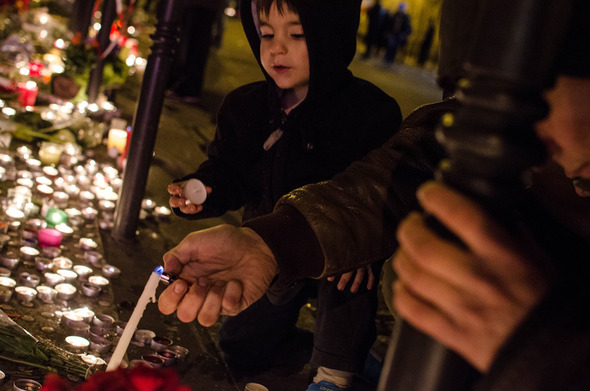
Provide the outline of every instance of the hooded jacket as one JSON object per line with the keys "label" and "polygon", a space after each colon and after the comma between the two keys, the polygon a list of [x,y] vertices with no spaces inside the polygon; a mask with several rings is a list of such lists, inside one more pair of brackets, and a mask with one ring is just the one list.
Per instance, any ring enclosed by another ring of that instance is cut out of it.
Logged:
{"label": "hooded jacket", "polygon": [[[244,206],[244,220],[272,212],[276,201],[291,190],[307,184],[329,179],[372,150],[382,145],[399,127],[401,115],[397,102],[371,83],[354,77],[348,67],[354,56],[356,47],[356,35],[360,13],[360,0],[295,0],[295,4],[302,24],[309,52],[310,78],[308,93],[305,99],[286,116],[281,109],[280,89],[265,72],[266,80],[249,84],[236,89],[226,96],[218,113],[216,135],[207,150],[208,160],[201,164],[197,171],[181,179],[198,178],[213,190],[203,205],[203,211],[195,215],[186,215],[175,209],[176,214],[189,218],[215,217]],[[251,0],[244,0],[241,5],[242,25],[256,59],[260,65],[260,40],[255,5]],[[284,133],[267,151],[263,146],[271,134],[280,127]]]}

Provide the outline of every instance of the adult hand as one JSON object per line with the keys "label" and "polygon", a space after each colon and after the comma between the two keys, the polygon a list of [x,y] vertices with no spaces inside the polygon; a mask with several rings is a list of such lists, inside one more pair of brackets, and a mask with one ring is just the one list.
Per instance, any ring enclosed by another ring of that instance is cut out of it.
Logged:
{"label": "adult hand", "polygon": [[544,254],[528,235],[509,233],[488,216],[483,209],[467,198],[441,184],[431,182],[421,187],[418,192],[418,198],[425,209],[462,240],[466,247],[461,247],[436,235],[427,225],[423,216],[415,212],[401,223],[398,232],[399,248],[394,257],[394,268],[399,278],[394,284],[394,305],[401,316],[414,326],[457,352],[483,373],[488,370],[498,350],[509,336],[547,292],[549,283],[535,263],[544,260]]}
{"label": "adult hand", "polygon": [[240,228],[229,225],[221,225],[212,228],[190,233],[174,248],[163,255],[165,271],[180,277],[163,291],[158,300],[159,311],[167,315],[176,311],[178,319],[184,322],[190,322],[196,318],[204,326],[212,326],[220,315],[235,315],[262,297],[278,270],[274,256],[266,244],[255,232],[248,228]]}
{"label": "adult hand", "polygon": [[[345,289],[351,278],[355,277],[350,288],[350,292],[354,293],[358,291],[366,275],[368,276],[367,285],[368,290],[372,289],[375,279],[373,272],[369,264],[354,271],[345,273],[340,275],[337,287],[338,290],[342,291]],[[327,278],[328,281],[334,281],[339,276],[332,276]]]}
{"label": "adult hand", "polygon": [[[195,214],[200,212],[203,210],[203,206],[199,204],[194,204],[189,201],[184,195],[184,190],[183,188],[186,181],[173,183],[168,185],[167,190],[170,195],[169,202],[170,207],[175,208],[179,208],[182,213],[187,214]],[[207,194],[212,194],[212,188],[207,186],[206,187]]]}

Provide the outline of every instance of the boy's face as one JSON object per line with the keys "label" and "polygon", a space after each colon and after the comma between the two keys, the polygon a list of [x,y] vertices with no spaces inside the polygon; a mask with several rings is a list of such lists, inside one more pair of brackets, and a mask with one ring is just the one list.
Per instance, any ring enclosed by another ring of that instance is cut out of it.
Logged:
{"label": "boy's face", "polygon": [[302,99],[306,96],[309,83],[310,71],[308,50],[302,26],[298,14],[291,12],[286,6],[282,8],[283,14],[279,12],[274,2],[267,16],[264,12],[260,13],[261,46],[260,44],[261,62],[265,70],[280,88],[286,90],[291,89],[297,98]]}
{"label": "boy's face", "polygon": [[554,88],[546,93],[546,99],[550,106],[549,116],[544,120],[539,122],[536,127],[537,133],[546,145],[549,153],[554,160],[563,167],[566,176],[580,181],[576,187],[576,192],[581,196],[590,196],[590,190],[587,186],[590,182],[590,78],[577,78],[560,75]]}

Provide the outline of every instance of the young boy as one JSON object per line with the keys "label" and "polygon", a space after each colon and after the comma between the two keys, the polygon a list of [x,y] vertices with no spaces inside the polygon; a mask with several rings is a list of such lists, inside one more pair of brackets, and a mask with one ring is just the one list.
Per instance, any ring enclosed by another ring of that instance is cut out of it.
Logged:
{"label": "young boy", "polygon": [[[361,0],[325,0],[312,2],[296,0],[244,0],[241,5],[243,26],[255,56],[262,67],[266,80],[242,86],[227,95],[218,114],[218,126],[215,137],[207,149],[208,158],[196,171],[169,186],[170,204],[178,215],[189,218],[218,217],[227,211],[244,207],[244,221],[272,212],[274,205],[281,196],[303,185],[329,179],[371,150],[383,144],[399,127],[401,116],[397,102],[369,82],[355,78],[347,68],[356,51],[356,38]],[[343,278],[299,281],[287,286],[276,281],[262,299],[235,317],[226,318],[220,330],[220,345],[230,364],[268,366],[293,335],[300,307],[308,300],[311,291],[317,290],[318,306],[312,361],[319,366],[318,373],[308,390],[344,390],[350,385],[353,373],[360,371],[376,336],[374,318],[377,306],[377,291],[372,282],[378,280],[381,262],[361,270],[349,281],[350,273]],[[183,195],[183,182],[192,178],[200,179],[207,188],[207,198],[201,205],[187,203]]]}

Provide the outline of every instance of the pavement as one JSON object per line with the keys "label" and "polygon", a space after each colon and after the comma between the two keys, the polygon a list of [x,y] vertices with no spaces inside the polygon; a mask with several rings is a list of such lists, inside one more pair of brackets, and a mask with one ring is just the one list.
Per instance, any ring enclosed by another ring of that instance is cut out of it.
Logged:
{"label": "pavement", "polygon": [[[205,149],[215,132],[215,114],[225,94],[236,87],[252,81],[260,80],[263,76],[251,52],[238,20],[229,18],[225,22],[225,33],[221,47],[213,49],[208,63],[203,94],[199,103],[190,105],[168,99],[164,103],[144,196],[166,207],[169,199],[165,188],[172,180],[194,170],[206,158]],[[218,347],[217,334],[219,323],[206,329],[196,323],[181,323],[174,315],[166,316],[160,314],[155,304],[149,304],[138,327],[152,330],[159,336],[166,337],[190,350],[188,361],[178,368],[182,382],[196,391],[233,390],[242,391],[248,382],[262,383],[272,391],[305,391],[314,371],[309,365],[310,339],[314,322],[314,302],[302,308],[298,325],[301,330],[301,339],[294,350],[286,353],[288,359],[276,367],[259,373],[239,373],[228,368]],[[161,265],[164,252],[175,246],[188,233],[222,223],[240,225],[240,211],[229,212],[221,218],[190,221],[173,216],[166,218],[157,218],[149,214],[139,221],[136,238],[129,240],[115,240],[108,231],[101,231],[105,259],[122,270],[121,278],[112,287],[118,318],[124,320],[129,317],[154,267]],[[374,83],[399,101],[404,117],[413,109],[423,104],[439,100],[442,95],[436,84],[433,71],[396,63],[393,67],[384,67],[378,59],[362,60],[359,54],[350,67],[353,73]],[[137,72],[115,95],[114,102],[125,118],[132,121],[140,91],[142,74]],[[377,319],[379,334],[373,353],[377,361],[383,356],[392,331],[393,319],[385,304],[381,303]],[[367,378],[358,378],[352,390],[361,391],[376,390],[376,384]]]}

